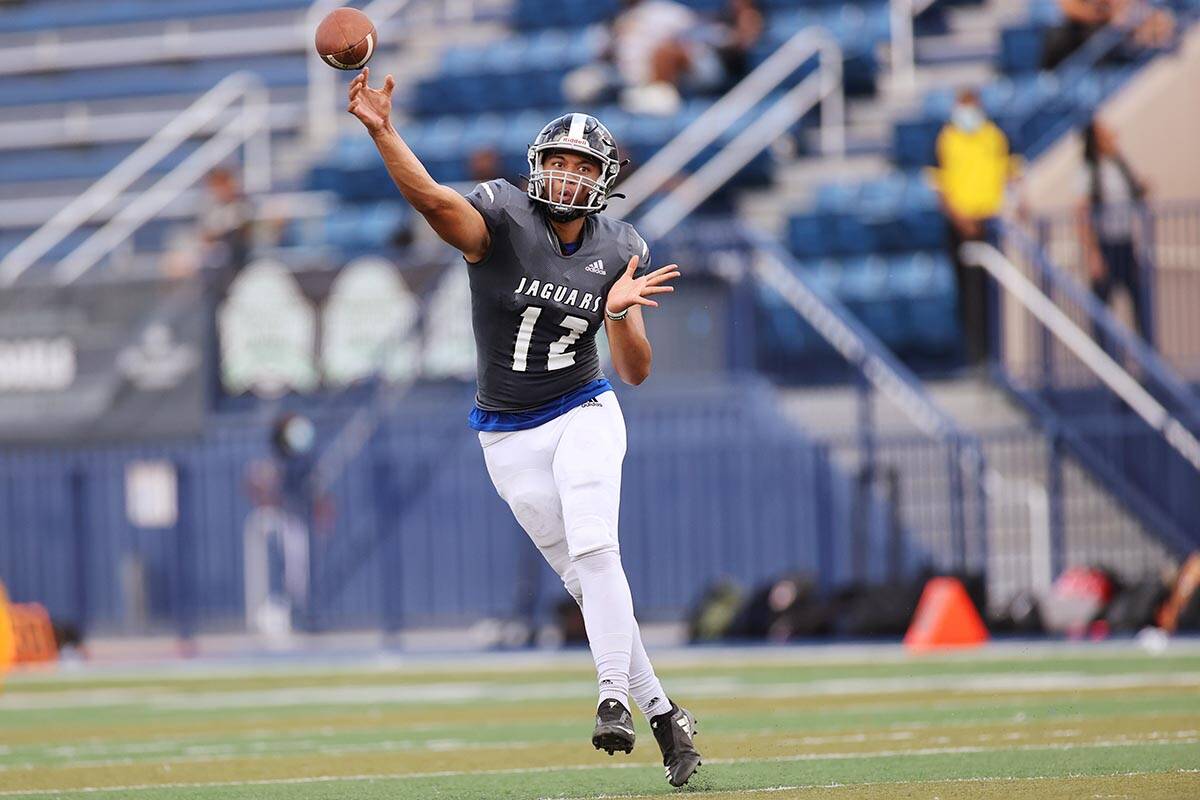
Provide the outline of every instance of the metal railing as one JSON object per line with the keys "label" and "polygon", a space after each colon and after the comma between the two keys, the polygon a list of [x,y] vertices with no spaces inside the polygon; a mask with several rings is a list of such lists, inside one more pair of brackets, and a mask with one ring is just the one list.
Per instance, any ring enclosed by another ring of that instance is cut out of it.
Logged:
{"label": "metal railing", "polygon": [[[969,243],[963,247],[963,259],[985,268],[1014,303],[1005,314],[1006,325],[1014,336],[1024,331],[1028,339],[1017,343],[1041,359],[1071,359],[1070,367],[1086,370],[1093,382],[1032,384],[1025,375],[1010,368],[1011,355],[1006,353],[996,362],[998,379],[1029,407],[1057,448],[1065,447],[1164,543],[1181,553],[1196,544],[1194,522],[1199,506],[1195,490],[1200,476],[1200,442],[1180,417],[1167,407],[1004,255],[990,244]],[[1155,366],[1147,362],[1140,366],[1146,385],[1156,385]]]}
{"label": "metal railing", "polygon": [[985,243],[969,242],[963,246],[963,255],[966,260],[987,270],[1006,292],[1031,314],[1143,420],[1162,435],[1180,455],[1200,471],[1200,442],[1176,416],[1171,413],[1132,375],[1076,324],[1044,293],[1018,270],[1007,257],[993,246]]}
{"label": "metal railing", "polygon": [[811,83],[812,76],[790,91],[740,134],[725,150],[731,154],[719,162],[688,188],[689,195],[708,190],[699,188],[700,184],[709,185],[713,179],[722,182],[732,164],[734,172],[767,146],[771,140],[819,103],[821,116],[821,143],[825,155],[836,156],[844,153],[844,97],[842,89],[842,50],[831,35],[819,28],[810,28],[794,35],[732,89],[707,109],[683,131],[659,150],[620,186],[626,201],[612,207],[615,217],[629,217],[656,192],[677,175],[698,155],[756,107],[808,61],[817,57],[816,83]]}
{"label": "metal railing", "polygon": [[[1128,360],[1141,376],[1140,384],[1153,390],[1155,397],[1174,411],[1191,431],[1200,433],[1200,398],[1148,342],[1121,323],[1103,302],[1068,274],[1055,266],[1037,243],[1011,225],[1004,225],[1005,240],[1031,269],[1041,289],[1056,306],[1077,325],[1081,322],[1090,327],[1098,345],[1113,362]],[[1042,385],[1053,384],[1056,371],[1063,372],[1064,365],[1055,361],[1051,352],[1044,352],[1039,362]]]}
{"label": "metal railing", "polygon": [[[1200,225],[1200,201],[1155,201],[1140,207],[1130,208],[1132,263],[1122,265],[1137,279],[1143,298],[1144,325],[1153,351],[1188,381],[1200,380],[1200,319],[1195,312],[1200,300]],[[1049,261],[1081,285],[1089,280],[1086,243],[1078,211],[1041,215],[1030,228]]]}
{"label": "metal railing", "polygon": [[[640,219],[642,234],[655,239],[675,226],[790,128],[817,104],[837,95],[841,88],[840,72],[822,69],[793,88],[733,139],[715,156],[682,182],[669,196],[658,203]],[[841,147],[839,142],[834,149],[839,152]]]}
{"label": "metal railing", "polygon": [[[920,432],[946,446],[949,499],[948,503],[951,544],[958,568],[980,568],[988,562],[987,487],[990,474],[979,438],[967,432],[927,394],[916,377],[888,351],[869,330],[838,302],[805,277],[786,250],[770,238],[747,229],[745,234],[754,247],[752,271],[757,281],[773,290],[798,314],[849,364],[858,371],[866,382],[903,412]],[[994,483],[1003,479],[993,475],[990,480]]]}
{"label": "metal railing", "polygon": [[240,104],[236,114],[224,119],[212,136],[168,173],[134,199],[57,264],[53,280],[66,284],[80,277],[213,168],[241,147],[245,148],[243,185],[248,192],[260,192],[269,189],[271,172],[270,138],[267,123],[267,92],[260,79],[250,72],[240,72],[226,77],[89,188],[54,215],[0,261],[0,287],[11,285],[48,253],[91,220],[172,153]]}
{"label": "metal railing", "polygon": [[[1086,82],[1093,79],[1106,61],[1120,49],[1135,39],[1138,24],[1157,9],[1146,3],[1123,26],[1108,25],[1093,35],[1055,69],[1054,74],[1058,83],[1056,92],[1041,105],[1034,107],[1015,127],[1015,138],[1023,144],[1022,149],[1024,157],[1032,159],[1056,143],[1065,132],[1083,124],[1095,113],[1092,104],[1076,102],[1063,104],[1061,100],[1077,95],[1077,89]],[[1134,63],[1143,63],[1176,46],[1183,38],[1190,25],[1200,17],[1200,9],[1180,13],[1177,18],[1176,36],[1173,41],[1160,48],[1139,47]],[[1052,122],[1034,138],[1029,129],[1042,124],[1042,117],[1047,114],[1054,116]]]}
{"label": "metal railing", "polygon": [[915,18],[932,6],[936,0],[890,0],[889,8],[891,80],[894,88],[900,92],[911,93],[915,91]]}

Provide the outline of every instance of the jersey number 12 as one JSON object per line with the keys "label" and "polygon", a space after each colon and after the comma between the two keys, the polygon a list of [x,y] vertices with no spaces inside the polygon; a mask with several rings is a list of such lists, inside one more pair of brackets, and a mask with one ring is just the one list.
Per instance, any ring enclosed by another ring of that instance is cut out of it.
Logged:
{"label": "jersey number 12", "polygon": [[[547,370],[551,371],[564,368],[574,364],[575,353],[569,350],[588,328],[587,320],[567,314],[559,325],[569,331],[550,345],[547,362]],[[528,366],[528,356],[536,323],[543,309],[537,306],[529,306],[522,312],[513,355],[512,370],[520,372],[526,371]]]}

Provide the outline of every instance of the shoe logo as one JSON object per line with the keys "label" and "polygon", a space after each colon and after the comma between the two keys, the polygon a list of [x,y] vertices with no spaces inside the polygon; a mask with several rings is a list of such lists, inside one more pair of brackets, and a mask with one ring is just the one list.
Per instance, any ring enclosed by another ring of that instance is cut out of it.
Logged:
{"label": "shoe logo", "polygon": [[585,267],[585,271],[601,275],[605,275],[607,274],[604,268],[603,259],[600,259],[589,264]]}
{"label": "shoe logo", "polygon": [[617,701],[613,700],[608,701],[608,705],[610,709],[617,705]]}
{"label": "shoe logo", "polygon": [[690,737],[692,735],[691,730],[690,724],[686,716],[682,716],[676,721],[680,728],[684,731],[686,735]]}

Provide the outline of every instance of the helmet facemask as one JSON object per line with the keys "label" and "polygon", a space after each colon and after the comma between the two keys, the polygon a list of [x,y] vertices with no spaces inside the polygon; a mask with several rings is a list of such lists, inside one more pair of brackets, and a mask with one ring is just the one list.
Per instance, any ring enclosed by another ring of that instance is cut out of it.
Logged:
{"label": "helmet facemask", "polygon": [[[593,117],[582,114],[569,114],[548,123],[528,150],[529,175],[528,194],[530,198],[543,204],[547,214],[552,220],[563,222],[602,211],[606,206],[620,169],[616,146],[606,128]],[[545,163],[556,152],[566,152],[586,157],[598,167],[598,174],[585,176],[569,169],[547,169]],[[566,189],[554,196],[553,188]]]}
{"label": "helmet facemask", "polygon": [[[556,142],[533,148],[530,153],[531,171],[529,182],[529,193],[532,198],[546,204],[548,216],[559,221],[566,221],[603,210],[607,204],[608,189],[616,175],[609,176],[610,171],[598,154],[573,148],[564,148]],[[594,162],[598,169],[595,176],[586,176],[568,169],[546,168],[545,161],[561,150],[581,153]],[[563,190],[556,193],[554,189]]]}

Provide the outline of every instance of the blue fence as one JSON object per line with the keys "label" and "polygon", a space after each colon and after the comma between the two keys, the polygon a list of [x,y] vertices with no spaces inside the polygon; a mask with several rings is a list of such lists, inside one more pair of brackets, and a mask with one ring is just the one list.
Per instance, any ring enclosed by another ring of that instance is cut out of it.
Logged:
{"label": "blue fence", "polygon": [[[792,569],[814,575],[826,590],[888,569],[883,560],[915,570],[928,559],[897,527],[883,495],[833,467],[826,447],[805,438],[778,417],[766,389],[717,387],[685,394],[629,393],[623,396],[630,434],[622,508],[622,547],[640,614],[648,618],[678,617],[710,581],[727,576],[748,586]],[[240,629],[243,618],[243,527],[252,507],[244,485],[248,464],[268,456],[265,424],[225,420],[202,442],[156,447],[64,452],[5,452],[0,459],[0,574],[16,600],[40,600],[58,617],[94,631],[133,632]],[[523,609],[547,607],[566,596],[525,537],[489,483],[475,436],[462,422],[468,394],[461,388],[427,389],[410,396],[331,487],[332,525],[317,524],[311,537],[310,622],[315,628],[385,628],[465,622],[483,617],[513,617]],[[138,459],[167,459],[178,468],[179,517],[172,530],[140,530],[127,519],[125,469]],[[320,429],[336,429],[335,418],[317,419]]]}

